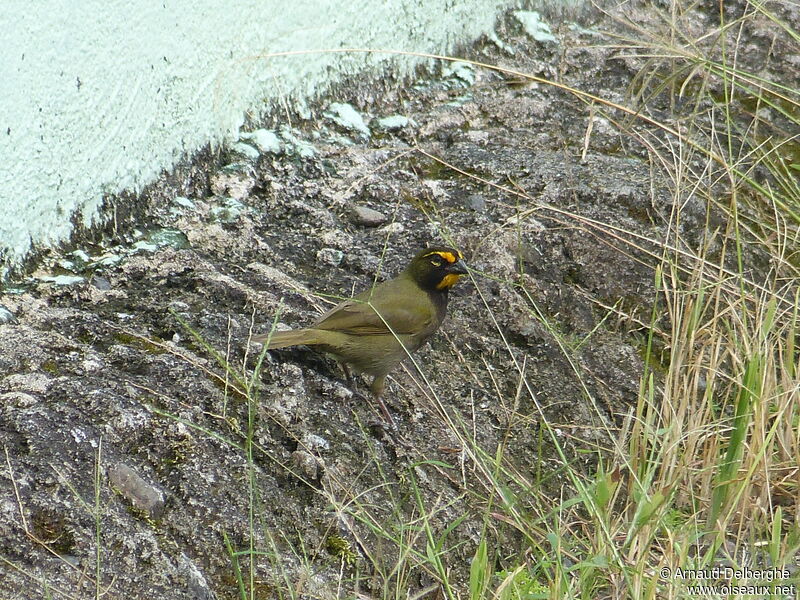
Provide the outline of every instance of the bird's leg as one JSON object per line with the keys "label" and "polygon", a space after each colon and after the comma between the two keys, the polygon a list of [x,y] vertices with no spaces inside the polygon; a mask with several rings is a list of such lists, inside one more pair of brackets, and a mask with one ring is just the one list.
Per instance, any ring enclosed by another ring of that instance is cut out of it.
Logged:
{"label": "bird's leg", "polygon": [[385,387],[385,383],[386,375],[383,375],[375,377],[370,387],[372,393],[385,419],[391,427],[396,431],[397,427],[388,409],[382,400],[381,395]]}
{"label": "bird's leg", "polygon": [[346,363],[342,362],[339,363],[343,370],[345,375],[348,387],[353,391],[355,391],[355,383],[352,376],[349,368]]}
{"label": "bird's leg", "polygon": [[[382,400],[381,396],[385,387],[385,383],[386,375],[375,377],[370,387],[374,399],[378,405],[384,419],[388,423],[392,429],[397,429],[396,425],[388,409]],[[355,383],[348,366],[343,362],[339,362],[344,372],[348,386],[353,392],[358,393]]]}

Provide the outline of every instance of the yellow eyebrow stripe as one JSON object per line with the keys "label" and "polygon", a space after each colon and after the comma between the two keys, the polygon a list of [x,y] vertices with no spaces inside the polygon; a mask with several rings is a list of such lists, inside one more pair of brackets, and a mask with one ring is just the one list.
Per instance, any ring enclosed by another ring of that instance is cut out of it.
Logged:
{"label": "yellow eyebrow stripe", "polygon": [[427,254],[423,255],[423,258],[434,255],[438,255],[449,263],[454,263],[458,260],[464,258],[459,251],[458,254],[458,259],[454,254],[450,252],[442,251],[434,251]]}

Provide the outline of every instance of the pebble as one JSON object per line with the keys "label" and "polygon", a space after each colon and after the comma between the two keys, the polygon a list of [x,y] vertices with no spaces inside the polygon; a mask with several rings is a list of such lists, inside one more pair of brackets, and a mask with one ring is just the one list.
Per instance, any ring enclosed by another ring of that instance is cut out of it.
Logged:
{"label": "pebble", "polygon": [[106,278],[98,275],[94,275],[91,279],[91,284],[97,289],[103,291],[107,291],[111,289],[111,285],[110,281]]}
{"label": "pebble", "polygon": [[245,208],[244,204],[233,198],[227,198],[223,200],[222,205],[212,207],[209,213],[212,220],[227,224],[232,224],[237,222],[242,212]]}
{"label": "pebble", "polygon": [[118,463],[109,468],[108,475],[111,482],[119,491],[134,507],[147,513],[151,518],[156,519],[162,514],[165,504],[165,496],[163,492],[143,479],[134,469],[123,463]]}
{"label": "pebble", "polygon": [[41,280],[45,282],[51,283],[57,286],[68,286],[83,282],[86,280],[82,277],[78,276],[59,275],[57,276],[47,276],[41,277]]}
{"label": "pebble", "polygon": [[146,239],[150,244],[154,244],[157,248],[166,247],[170,247],[176,249],[186,249],[190,247],[189,241],[185,233],[176,228],[160,228],[148,232]]}
{"label": "pebble", "polygon": [[376,227],[386,222],[387,218],[383,213],[364,206],[355,205],[352,209],[353,220],[356,224],[368,227]]}
{"label": "pebble", "polygon": [[232,151],[247,160],[254,161],[258,159],[261,153],[256,148],[249,144],[244,142],[238,142],[233,144],[231,148]]}
{"label": "pebble", "polygon": [[370,131],[363,118],[350,104],[342,103],[332,103],[324,114],[324,116],[346,130],[360,134],[365,137],[370,137]]}
{"label": "pebble", "polygon": [[344,255],[343,251],[333,248],[323,248],[316,253],[317,260],[323,263],[333,266],[338,266],[342,262]]}
{"label": "pebble", "polygon": [[122,262],[123,260],[123,256],[119,254],[107,252],[102,255],[95,260],[94,263],[101,266],[106,267],[112,267]]}
{"label": "pebble", "polygon": [[237,200],[245,199],[256,185],[256,181],[249,168],[243,168],[242,163],[233,163],[222,168],[220,172],[213,176],[211,180],[211,190],[214,195],[219,196],[229,196]]}
{"label": "pebble", "polygon": [[405,230],[405,226],[401,223],[395,222],[387,225],[381,228],[380,230],[382,233],[393,234],[402,234]]}
{"label": "pebble", "polygon": [[324,465],[321,460],[308,452],[301,450],[297,450],[292,453],[291,457],[294,467],[303,475],[305,479],[312,481],[318,480]]}
{"label": "pebble", "polygon": [[443,69],[443,78],[455,78],[467,86],[470,86],[474,84],[476,80],[476,75],[474,67],[469,63],[461,61],[455,61]]}
{"label": "pebble", "polygon": [[330,450],[331,446],[330,442],[326,439],[318,435],[310,433],[306,433],[303,437],[301,443],[306,449],[313,451],[325,451]]}
{"label": "pebble", "polygon": [[177,196],[173,198],[172,202],[180,207],[192,210],[195,208],[195,204],[191,199],[181,196]]}
{"label": "pebble", "polygon": [[16,321],[16,318],[14,314],[4,306],[0,305],[0,323],[12,323]]}
{"label": "pebble", "polygon": [[409,126],[413,122],[408,117],[401,115],[394,115],[380,118],[374,121],[377,127],[382,130],[389,131],[401,130]]}
{"label": "pebble", "polygon": [[283,149],[281,141],[277,134],[273,131],[261,128],[249,133],[242,133],[240,136],[241,139],[253,143],[260,152],[264,154],[270,153],[276,155],[281,153]]}
{"label": "pebble", "polygon": [[284,126],[280,131],[280,136],[284,143],[285,152],[289,155],[295,155],[306,160],[317,156],[317,149],[310,143],[303,140],[295,134],[294,130]]}
{"label": "pebble", "polygon": [[553,35],[549,25],[541,19],[540,13],[533,11],[524,11],[520,10],[513,13],[514,16],[523,28],[527,34],[535,40],[541,42],[556,42],[557,40]]}
{"label": "pebble", "polygon": [[138,253],[143,252],[150,253],[155,252],[159,247],[155,244],[140,240],[140,241],[135,242],[132,246],[133,253]]}
{"label": "pebble", "polygon": [[472,210],[477,212],[481,212],[485,210],[486,204],[485,200],[481,195],[477,194],[471,194],[467,199],[466,203],[468,208]]}

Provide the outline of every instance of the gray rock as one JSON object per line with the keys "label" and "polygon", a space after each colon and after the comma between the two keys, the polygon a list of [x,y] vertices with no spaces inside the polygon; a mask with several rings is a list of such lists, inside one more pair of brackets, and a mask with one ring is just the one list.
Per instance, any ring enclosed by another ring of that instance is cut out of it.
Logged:
{"label": "gray rock", "polygon": [[0,305],[0,324],[4,323],[15,322],[16,318],[14,314],[4,306]]}
{"label": "gray rock", "polygon": [[[484,523],[468,506],[479,479],[452,477],[436,461],[457,462],[462,437],[426,398],[429,383],[459,422],[466,419],[483,449],[507,443],[504,461],[521,473],[563,461],[537,434],[536,422],[558,422],[568,460],[588,478],[596,472],[581,450],[605,445],[615,419],[637,405],[642,363],[639,338],[625,319],[608,319],[600,308],[624,299],[624,313],[648,316],[659,296],[653,284],[651,246],[669,238],[669,213],[678,206],[670,185],[633,144],[611,153],[597,142],[605,124],[598,119],[584,161],[579,160],[586,126],[549,86],[521,85],[482,72],[462,110],[443,105],[462,78],[410,86],[367,109],[382,116],[401,112],[419,123],[419,146],[466,173],[527,192],[529,199],[476,187],[477,182],[425,156],[403,155],[410,145],[389,135],[380,144],[333,140],[314,112],[279,134],[285,150],[262,161],[216,168],[217,155],[205,155],[152,187],[142,228],[171,227],[185,232],[193,247],[131,254],[133,241],[153,242],[121,219],[119,234],[86,250],[113,288],[19,284],[13,296],[5,284],[0,302],[17,315],[19,325],[0,325],[0,437],[10,456],[0,455],[0,536],[22,571],[0,565],[0,599],[65,595],[82,596],[94,590],[82,573],[93,568],[97,520],[82,502],[101,492],[102,588],[108,597],[190,600],[237,596],[235,562],[244,568],[246,592],[259,597],[290,596],[286,582],[302,580],[306,597],[355,596],[358,580],[342,576],[342,559],[364,561],[356,538],[372,540],[375,509],[409,522],[416,518],[418,502],[398,503],[394,483],[413,480],[420,502],[442,509],[432,516],[434,528],[460,521],[451,532],[453,595],[468,596],[469,563]],[[403,428],[403,441],[368,425],[379,414],[368,393],[369,378],[354,374],[352,390],[336,364],[310,347],[245,353],[248,335],[267,332],[277,323],[306,328],[340,300],[396,275],[423,245],[442,243],[463,249],[471,268],[488,275],[456,286],[442,330],[388,379],[385,401]],[[613,50],[587,50],[563,27],[569,62],[562,81],[614,99],[632,71],[612,66],[620,59]],[[724,222],[700,200],[682,206],[681,234],[689,248],[701,247]],[[512,18],[500,24],[526,71],[552,77],[551,51],[525,37]],[[561,210],[632,233],[642,244],[624,251],[567,220]],[[127,498],[151,495],[159,506],[159,489],[179,506],[154,523]],[[101,436],[103,468],[124,462],[137,476],[115,466],[114,473],[129,495],[96,485],[94,473]],[[747,273],[768,277],[754,243],[741,246]],[[398,550],[389,540],[375,539],[387,549],[375,556],[375,569],[390,572]],[[357,224],[355,203],[384,212],[375,228]],[[528,545],[520,536],[504,536],[504,551],[522,556]],[[242,213],[229,223],[209,222],[213,206]],[[36,272],[55,276],[60,253],[53,249]],[[573,494],[548,467],[552,494]],[[246,193],[252,181],[257,184],[239,204],[227,204],[232,186]],[[30,538],[20,525],[20,512],[44,542],[48,549]],[[171,201],[177,193],[197,200],[194,211]],[[252,459],[241,445],[252,422]],[[251,402],[234,389],[252,381]],[[249,588],[251,555],[258,588]],[[291,532],[272,545],[270,531]],[[559,335],[577,342],[565,353]],[[347,504],[347,511],[331,507],[331,497]],[[61,558],[41,559],[51,549]],[[78,255],[64,255],[77,268]],[[338,544],[338,555],[322,554]]]}
{"label": "gray rock", "polygon": [[295,155],[306,160],[317,156],[317,150],[312,144],[302,139],[298,136],[296,131],[288,127],[282,127],[280,130],[280,137],[283,142],[285,150],[288,155]]}
{"label": "gray rock", "polygon": [[136,509],[144,511],[153,519],[159,518],[163,512],[165,504],[165,496],[162,491],[142,478],[135,470],[123,463],[117,463],[109,468],[108,472],[109,480],[119,491]]}
{"label": "gray rock", "polygon": [[399,222],[393,222],[379,229],[380,233],[391,234],[399,234],[403,233],[406,229],[405,225]]}
{"label": "gray rock", "polygon": [[382,225],[387,221],[387,217],[382,213],[373,209],[363,206],[356,205],[352,207],[352,214],[354,223],[366,227],[376,227]]}
{"label": "gray rock", "polygon": [[120,263],[124,260],[123,256],[119,254],[111,252],[107,252],[93,260],[93,264],[105,267],[112,267]]}
{"label": "gray rock", "polygon": [[377,127],[378,128],[385,131],[392,131],[404,129],[414,122],[407,117],[402,115],[393,115],[391,116],[383,117],[375,120],[374,122]]}
{"label": "gray rock", "polygon": [[480,212],[484,211],[486,207],[486,203],[484,199],[481,195],[477,194],[472,194],[467,198],[466,203],[467,207],[473,211]]}
{"label": "gray rock", "polygon": [[474,67],[469,63],[461,61],[456,61],[451,63],[443,69],[443,78],[453,78],[459,81],[462,85],[469,86],[473,85],[476,80],[476,75]]}
{"label": "gray rock", "polygon": [[231,148],[232,152],[249,161],[254,161],[258,159],[260,155],[260,151],[248,143],[242,142],[236,142]]}
{"label": "gray rock", "polygon": [[68,286],[77,284],[85,281],[84,277],[77,276],[61,275],[55,276],[44,276],[39,279],[45,282],[51,283],[57,286]]}
{"label": "gray rock", "polygon": [[281,140],[275,132],[265,129],[259,129],[252,132],[244,133],[240,134],[241,139],[250,142],[255,145],[262,154],[280,154],[283,149]]}
{"label": "gray rock", "polygon": [[325,264],[333,266],[338,266],[341,262],[345,254],[340,250],[333,248],[323,248],[316,253],[317,260]]}
{"label": "gray rock", "polygon": [[94,275],[91,279],[91,284],[97,289],[103,291],[107,291],[111,289],[110,281],[106,278],[98,275]]}
{"label": "gray rock", "polygon": [[212,220],[227,224],[232,224],[238,221],[241,214],[245,207],[241,202],[233,198],[228,198],[223,201],[221,206],[212,207],[209,213],[212,219]]}
{"label": "gray rock", "polygon": [[318,452],[321,451],[330,451],[331,445],[329,441],[323,437],[312,433],[307,433],[302,440],[302,445],[309,450]]}
{"label": "gray rock", "polygon": [[198,566],[184,553],[180,555],[179,563],[179,567],[181,571],[187,578],[189,590],[195,600],[215,600],[217,596],[210,588],[205,576]]}
{"label": "gray rock", "polygon": [[183,208],[191,210],[195,209],[195,203],[191,199],[181,196],[177,196],[173,198],[172,202],[176,205]]}
{"label": "gray rock", "polygon": [[158,245],[145,241],[141,240],[134,243],[131,247],[134,254],[143,253],[152,253],[158,250]]}
{"label": "gray rock", "polygon": [[514,11],[514,16],[523,28],[527,34],[535,40],[541,42],[556,42],[556,38],[553,35],[549,25],[541,19],[540,13],[534,11]]}
{"label": "gray rock", "polygon": [[296,450],[291,454],[292,463],[302,475],[302,476],[311,481],[318,479],[324,466],[321,460],[305,450]]}
{"label": "gray rock", "polygon": [[363,118],[351,105],[344,103],[332,103],[324,114],[325,117],[331,120],[345,130],[360,134],[365,137],[372,135]]}
{"label": "gray rock", "polygon": [[149,244],[154,245],[158,248],[169,247],[177,249],[185,249],[191,246],[185,233],[175,228],[160,228],[147,232],[146,239]]}
{"label": "gray rock", "polygon": [[217,196],[229,196],[237,200],[240,200],[247,197],[256,184],[256,181],[249,167],[240,163],[233,163],[223,168],[220,172],[213,176],[211,180],[211,191]]}
{"label": "gray rock", "polygon": [[25,409],[38,403],[39,399],[32,395],[24,392],[15,391],[0,394],[0,402],[2,405],[12,407],[18,409]]}

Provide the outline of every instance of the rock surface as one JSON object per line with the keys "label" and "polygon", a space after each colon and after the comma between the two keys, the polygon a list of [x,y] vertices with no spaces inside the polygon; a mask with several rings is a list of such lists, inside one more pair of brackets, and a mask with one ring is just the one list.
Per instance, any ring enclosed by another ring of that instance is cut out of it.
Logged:
{"label": "rock surface", "polygon": [[[673,197],[643,148],[633,146],[612,127],[597,125],[584,150],[588,119],[586,105],[553,88],[516,82],[464,64],[443,78],[418,81],[413,89],[390,90],[369,104],[345,97],[356,114],[409,116],[405,125],[369,140],[367,126],[329,127],[323,118],[284,128],[274,122],[252,137],[260,156],[198,157],[177,186],[155,186],[145,194],[148,228],[182,234],[168,238],[123,226],[66,266],[61,255],[44,259],[36,277],[17,283],[4,297],[0,333],[0,553],[0,598],[12,600],[52,597],[154,598],[238,598],[237,569],[246,569],[249,544],[263,552],[254,558],[260,598],[277,597],[280,586],[303,581],[303,598],[337,597],[343,568],[370,597],[371,552],[393,566],[394,550],[376,545],[371,529],[347,512],[351,499],[375,508],[381,527],[397,527],[392,507],[401,506],[410,520],[418,514],[407,483],[414,482],[438,532],[464,517],[449,535],[458,559],[448,566],[463,591],[482,522],[469,453],[449,422],[461,423],[490,454],[501,444],[520,472],[529,473],[558,461],[539,433],[543,418],[559,426],[570,459],[581,465],[601,433],[627,415],[636,401],[642,365],[636,319],[607,318],[621,302],[629,314],[647,320],[655,297],[652,253],[668,235]],[[401,429],[398,438],[368,424],[380,417],[375,407],[348,387],[334,362],[301,348],[260,355],[247,343],[251,333],[307,324],[338,300],[396,273],[424,244],[446,242],[462,249],[474,274],[451,294],[449,318],[431,344],[414,355],[421,374],[410,363],[389,378],[386,401]],[[490,44],[476,46],[475,59],[553,78],[606,98],[616,98],[642,66],[620,58],[588,29],[554,28],[558,44],[534,42],[509,15]],[[686,240],[704,240],[706,207],[687,207],[681,233]],[[513,531],[504,532],[509,554],[525,551],[525,541]],[[623,244],[597,222],[634,235],[636,247]],[[422,571],[410,577],[419,590],[432,582]],[[575,341],[574,351],[561,346],[555,333]],[[561,481],[548,480],[557,499]],[[745,256],[757,272],[759,257]]]}

